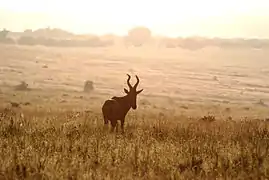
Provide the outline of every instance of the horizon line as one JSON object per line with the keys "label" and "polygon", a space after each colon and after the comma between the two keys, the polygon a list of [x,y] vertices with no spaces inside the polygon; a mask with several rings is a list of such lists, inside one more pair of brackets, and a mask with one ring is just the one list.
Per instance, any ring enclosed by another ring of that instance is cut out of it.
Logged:
{"label": "horizon line", "polygon": [[13,33],[24,33],[24,31],[28,30],[32,30],[32,32],[42,29],[56,29],[65,31],[74,35],[90,35],[99,36],[112,35],[120,37],[123,37],[128,36],[128,31],[134,28],[141,27],[150,29],[151,35],[154,38],[162,37],[160,38],[170,38],[174,39],[179,38],[195,38],[193,37],[208,39],[242,39],[249,40],[253,39],[260,40],[269,40],[269,35],[268,37],[246,36],[212,36],[195,34],[191,35],[185,35],[187,36],[181,35],[176,35],[178,36],[164,34],[160,34],[154,33],[154,31],[149,28],[149,27],[141,25],[137,25],[139,26],[134,26],[128,30],[124,34],[114,33],[116,32],[99,33],[93,32],[81,33],[77,33],[71,30],[69,30],[62,28],[50,26],[37,28],[30,29],[32,28],[27,28],[21,31],[15,31],[11,29],[5,28],[1,28],[2,30],[6,30]]}

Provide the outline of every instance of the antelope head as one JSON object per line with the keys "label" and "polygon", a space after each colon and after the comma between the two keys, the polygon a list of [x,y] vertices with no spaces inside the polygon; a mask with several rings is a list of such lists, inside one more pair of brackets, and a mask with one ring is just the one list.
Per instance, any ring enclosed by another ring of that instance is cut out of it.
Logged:
{"label": "antelope head", "polygon": [[137,95],[143,91],[143,89],[136,91],[138,90],[136,90],[139,83],[139,79],[137,75],[136,76],[137,81],[135,85],[133,87],[130,83],[131,76],[128,74],[127,73],[128,78],[127,80],[127,84],[129,88],[129,92],[125,87],[124,90],[124,91],[127,95],[128,100],[132,108],[132,109],[136,109],[137,107],[136,101],[137,97]]}

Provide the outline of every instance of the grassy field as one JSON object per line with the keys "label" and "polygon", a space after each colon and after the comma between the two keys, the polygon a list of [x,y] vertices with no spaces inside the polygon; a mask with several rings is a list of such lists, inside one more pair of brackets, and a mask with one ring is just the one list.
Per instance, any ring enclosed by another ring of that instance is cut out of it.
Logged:
{"label": "grassy field", "polygon": [[[0,179],[164,179],[269,179],[269,110],[268,106],[269,96],[269,88],[268,77],[269,73],[268,50],[243,50],[205,49],[198,51],[190,51],[178,49],[136,48],[123,49],[119,47],[76,49],[12,46],[0,46],[0,125]],[[102,102],[113,96],[123,95],[123,89],[126,85],[126,73],[136,74],[140,77],[141,83],[138,88],[145,89],[138,97],[138,110],[130,111],[126,119],[125,134],[104,132],[101,111]],[[94,81],[95,90],[90,93],[82,93],[84,80]],[[15,91],[12,87],[21,81],[26,81],[32,90],[26,91]],[[21,103],[20,107],[11,107],[11,102]]]}

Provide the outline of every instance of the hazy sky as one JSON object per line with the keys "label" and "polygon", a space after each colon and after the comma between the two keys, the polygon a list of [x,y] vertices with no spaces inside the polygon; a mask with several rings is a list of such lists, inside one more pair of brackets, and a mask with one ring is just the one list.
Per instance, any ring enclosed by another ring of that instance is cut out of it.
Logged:
{"label": "hazy sky", "polygon": [[105,34],[110,32],[121,35],[126,33],[131,27],[141,25],[149,27],[155,34],[162,34],[170,36],[187,36],[194,35],[207,36],[244,37],[269,37],[269,0],[94,0],[0,0],[0,28],[5,28],[15,31],[21,31],[28,28],[33,29],[42,28],[47,26],[61,28],[77,33],[90,33]]}

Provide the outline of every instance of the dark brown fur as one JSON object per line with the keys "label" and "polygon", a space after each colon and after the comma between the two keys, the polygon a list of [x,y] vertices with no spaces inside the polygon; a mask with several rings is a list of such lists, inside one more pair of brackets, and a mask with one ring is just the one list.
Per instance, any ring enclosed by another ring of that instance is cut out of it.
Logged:
{"label": "dark brown fur", "polygon": [[131,76],[127,74],[128,76],[127,83],[129,87],[129,92],[128,90],[124,88],[124,90],[127,95],[126,95],[122,97],[115,97],[115,96],[108,100],[107,99],[103,105],[102,110],[102,111],[104,119],[104,123],[106,126],[110,120],[112,128],[111,131],[113,132],[117,124],[117,120],[121,120],[121,128],[123,133],[124,131],[124,126],[125,118],[130,108],[136,109],[137,107],[136,102],[137,94],[142,93],[143,89],[136,91],[136,89],[139,83],[139,79],[136,75],[137,82],[133,87],[131,86],[130,81]]}

